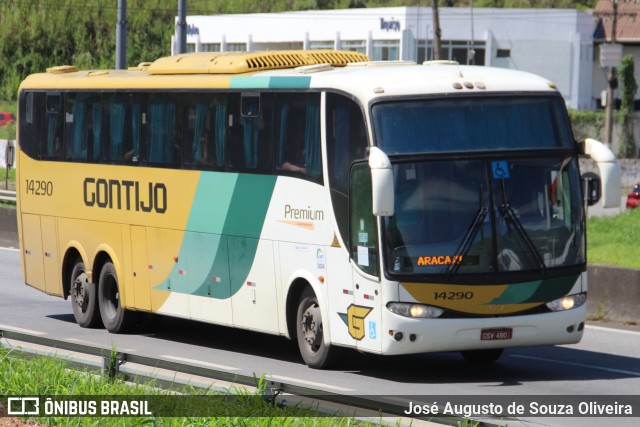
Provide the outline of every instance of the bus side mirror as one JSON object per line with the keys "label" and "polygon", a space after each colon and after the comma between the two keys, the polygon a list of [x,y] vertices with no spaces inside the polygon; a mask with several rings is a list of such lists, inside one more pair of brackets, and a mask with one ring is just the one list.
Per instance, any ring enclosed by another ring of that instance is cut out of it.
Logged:
{"label": "bus side mirror", "polygon": [[598,185],[601,189],[602,201],[603,208],[620,207],[621,201],[621,179],[622,175],[620,167],[615,155],[605,144],[587,137],[585,140],[585,154],[591,157],[596,163],[599,169],[600,181]]}
{"label": "bus side mirror", "polygon": [[601,181],[598,175],[592,172],[587,172],[582,175],[583,192],[587,206],[591,206],[595,204],[600,200],[601,196]]}
{"label": "bus side mirror", "polygon": [[372,191],[372,207],[373,215],[378,216],[392,216],[394,213],[394,185],[393,170],[389,158],[382,150],[377,147],[370,147],[369,154],[369,166],[371,171]]}

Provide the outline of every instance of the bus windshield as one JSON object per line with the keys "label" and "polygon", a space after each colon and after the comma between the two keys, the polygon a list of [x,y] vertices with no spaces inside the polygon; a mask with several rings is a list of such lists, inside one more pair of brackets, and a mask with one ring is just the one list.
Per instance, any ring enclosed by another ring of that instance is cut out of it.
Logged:
{"label": "bus windshield", "polygon": [[384,219],[385,230],[386,268],[390,274],[444,275],[458,279],[461,275],[506,272],[547,271],[554,268],[582,265],[585,261],[584,220],[579,191],[580,185],[576,158],[559,156],[521,159],[455,159],[394,164],[395,214]]}
{"label": "bus windshield", "polygon": [[561,96],[545,96],[499,97],[476,97],[427,98],[378,103],[373,105],[372,112],[373,122],[378,146],[388,155],[433,152],[492,150],[517,150],[567,148],[573,148],[574,144]]}

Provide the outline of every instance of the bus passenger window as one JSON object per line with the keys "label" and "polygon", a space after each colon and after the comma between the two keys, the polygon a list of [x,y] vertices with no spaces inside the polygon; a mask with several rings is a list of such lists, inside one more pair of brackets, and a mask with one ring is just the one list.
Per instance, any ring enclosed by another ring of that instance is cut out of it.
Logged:
{"label": "bus passenger window", "polygon": [[303,174],[316,178],[322,178],[322,168],[320,146],[320,94],[279,94],[276,103],[276,162],[277,168],[281,171]]}
{"label": "bus passenger window", "polygon": [[60,160],[62,159],[63,147],[63,123],[64,117],[62,107],[62,98],[61,94],[48,94],[46,101],[47,120],[46,124],[47,128],[46,133],[47,137],[41,153],[43,159]]}
{"label": "bus passenger window", "polygon": [[176,104],[173,99],[176,97],[162,96],[151,96],[148,105],[147,143],[146,148],[145,161],[154,164],[173,165],[177,164],[176,150],[180,145],[180,140],[179,135],[176,131],[177,127],[177,119]]}
{"label": "bus passenger window", "polygon": [[139,162],[143,118],[140,95],[134,94],[110,94],[104,96],[103,110],[104,114],[104,122],[101,126],[103,160],[108,163],[123,164],[130,164]]}
{"label": "bus passenger window", "polygon": [[84,94],[66,94],[65,117],[65,159],[71,161],[79,161],[83,162],[88,161],[96,162],[99,160],[101,120],[101,103],[98,95]]}
{"label": "bus passenger window", "polygon": [[[268,94],[260,94],[260,101],[255,100],[255,96],[233,97],[233,107],[229,107],[234,118],[233,125],[230,130],[231,134],[229,150],[229,166],[231,170],[258,173],[271,173],[273,168],[272,131],[273,126],[272,121],[273,114],[272,101],[273,97]],[[246,105],[244,98],[250,100]]]}
{"label": "bus passenger window", "polygon": [[183,163],[186,168],[211,169],[220,170],[224,168],[226,135],[227,131],[226,121],[227,115],[227,106],[226,97],[222,95],[208,96],[193,95],[187,98],[184,108],[184,117],[185,129],[183,149]]}
{"label": "bus passenger window", "polygon": [[46,121],[43,116],[45,111],[44,104],[44,94],[36,92],[28,92],[21,95],[20,110],[20,117],[26,118],[20,122],[20,147],[30,157],[36,159],[40,159],[40,148],[41,140],[44,140],[43,127],[46,131]]}

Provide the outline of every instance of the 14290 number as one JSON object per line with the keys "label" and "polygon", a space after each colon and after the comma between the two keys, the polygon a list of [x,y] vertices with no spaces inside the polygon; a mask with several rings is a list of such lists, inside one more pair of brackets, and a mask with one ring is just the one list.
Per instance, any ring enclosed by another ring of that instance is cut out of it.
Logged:
{"label": "14290 number", "polygon": [[26,179],[26,193],[35,195],[40,196],[52,196],[53,192],[53,183],[50,181],[38,180],[34,180]]}
{"label": "14290 number", "polygon": [[470,291],[464,292],[455,292],[452,291],[448,292],[438,292],[434,293],[435,300],[466,300],[473,299],[474,293]]}

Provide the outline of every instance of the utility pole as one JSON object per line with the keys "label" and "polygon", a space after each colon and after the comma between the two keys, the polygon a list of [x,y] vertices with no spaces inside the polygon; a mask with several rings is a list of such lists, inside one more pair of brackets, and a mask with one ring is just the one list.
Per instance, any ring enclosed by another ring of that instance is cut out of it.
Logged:
{"label": "utility pole", "polygon": [[178,19],[176,31],[178,47],[177,45],[177,53],[179,54],[186,53],[187,49],[186,48],[187,29],[186,16],[186,0],[178,0]]}
{"label": "utility pole", "polygon": [[126,0],[118,0],[117,24],[116,35],[116,69],[127,69],[127,64],[126,58],[127,54],[127,7]]}
{"label": "utility pole", "polygon": [[441,30],[439,21],[438,4],[438,0],[432,0],[432,22],[434,29],[433,49],[434,55],[433,59],[437,60],[441,60]]}
{"label": "utility pole", "polygon": [[[607,99],[605,121],[605,128],[606,144],[610,147],[612,146],[613,136],[613,113],[615,101],[615,96],[614,98],[615,90],[618,86],[617,73],[616,68],[612,66],[609,69],[608,78]],[[615,46],[617,26],[617,16],[618,0],[612,0],[613,10],[613,15],[611,37],[611,44]]]}

